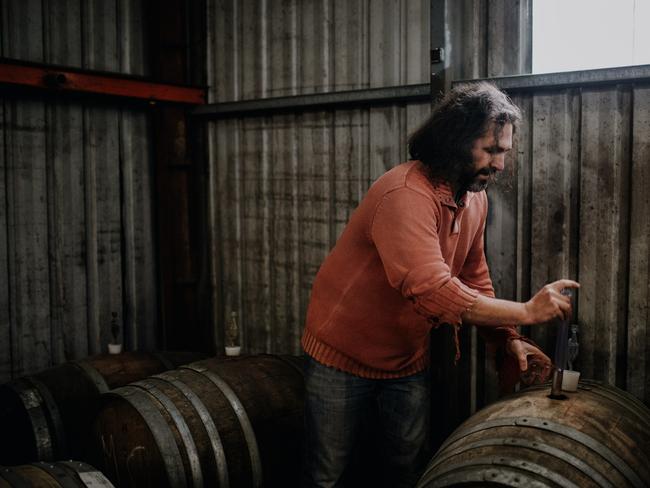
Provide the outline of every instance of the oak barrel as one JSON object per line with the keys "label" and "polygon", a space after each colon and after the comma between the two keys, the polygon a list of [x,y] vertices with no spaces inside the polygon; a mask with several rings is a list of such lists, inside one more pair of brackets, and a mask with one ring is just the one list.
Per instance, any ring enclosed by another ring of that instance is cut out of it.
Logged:
{"label": "oak barrel", "polygon": [[48,461],[73,458],[83,459],[82,440],[90,425],[94,406],[101,393],[143,378],[205,357],[205,354],[182,352],[126,352],[114,355],[103,354],[76,361],[68,362],[33,375],[23,377],[0,386],[0,464],[12,465],[37,461]]}
{"label": "oak barrel", "polygon": [[77,487],[102,488],[110,488],[114,486],[102,473],[90,465],[76,461],[64,461],[62,462],[43,462],[14,466],[0,466],[0,488],[39,488],[62,487],[68,488]]}
{"label": "oak barrel", "polygon": [[581,381],[577,393],[566,393],[567,400],[549,399],[550,386],[546,385],[530,388],[492,404],[478,412],[461,425],[443,444],[428,466],[417,486],[421,488],[471,486],[564,487],[613,487],[650,487],[650,410],[633,396],[619,389],[594,381]]}
{"label": "oak barrel", "polygon": [[92,461],[117,485],[121,487],[243,487],[290,487],[298,484],[303,424],[304,383],[300,358],[295,357],[256,355],[226,359],[208,359],[145,379],[103,395],[101,408],[95,420],[92,432],[94,443],[91,449]]}

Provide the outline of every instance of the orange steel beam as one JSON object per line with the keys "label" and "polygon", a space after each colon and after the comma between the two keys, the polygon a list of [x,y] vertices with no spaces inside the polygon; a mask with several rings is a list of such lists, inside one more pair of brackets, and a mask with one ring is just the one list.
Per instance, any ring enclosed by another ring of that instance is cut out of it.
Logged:
{"label": "orange steel beam", "polygon": [[206,104],[206,92],[205,88],[159,83],[153,82],[127,75],[94,72],[65,67],[21,62],[0,57],[0,84],[45,89],[49,91],[62,91],[79,92],[146,100],[154,102],[165,102],[198,105]]}

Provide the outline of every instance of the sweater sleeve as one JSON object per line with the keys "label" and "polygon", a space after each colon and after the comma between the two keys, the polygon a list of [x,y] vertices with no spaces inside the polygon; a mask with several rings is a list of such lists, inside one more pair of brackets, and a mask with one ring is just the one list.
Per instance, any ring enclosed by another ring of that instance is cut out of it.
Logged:
{"label": "sweater sleeve", "polygon": [[456,325],[462,323],[461,314],[475,303],[478,292],[451,275],[450,269],[443,259],[438,235],[437,226],[440,217],[437,205],[427,197],[409,188],[400,188],[385,195],[377,206],[370,228],[370,236],[380,256],[388,280],[391,286],[412,302],[417,312],[434,322]]}

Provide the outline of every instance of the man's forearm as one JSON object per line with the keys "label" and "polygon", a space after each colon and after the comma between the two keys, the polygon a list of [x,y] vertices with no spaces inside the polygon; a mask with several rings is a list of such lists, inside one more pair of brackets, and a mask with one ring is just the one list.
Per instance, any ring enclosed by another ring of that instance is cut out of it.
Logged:
{"label": "man's forearm", "polygon": [[526,305],[522,303],[500,299],[487,297],[483,295],[479,295],[475,304],[461,315],[463,321],[474,325],[483,326],[503,326],[503,324],[525,324],[529,323]]}
{"label": "man's forearm", "polygon": [[514,324],[527,325],[544,323],[556,318],[565,319],[571,316],[571,299],[561,293],[565,289],[578,288],[579,284],[573,280],[562,279],[546,285],[540,289],[527,303],[522,303],[483,296],[479,295],[473,306],[461,315],[462,320],[480,326],[498,326],[504,324]]}

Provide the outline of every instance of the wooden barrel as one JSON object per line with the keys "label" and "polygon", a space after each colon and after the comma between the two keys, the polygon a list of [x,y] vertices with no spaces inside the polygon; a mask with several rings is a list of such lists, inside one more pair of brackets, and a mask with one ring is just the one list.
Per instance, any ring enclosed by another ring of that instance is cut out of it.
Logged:
{"label": "wooden barrel", "polygon": [[205,357],[205,354],[180,352],[127,352],[116,355],[104,354],[66,363],[38,373],[17,379],[0,387],[0,464],[11,465],[36,461],[50,461],[58,459],[83,458],[82,440],[89,427],[94,406],[101,393],[143,378]]}
{"label": "wooden barrel", "polygon": [[90,465],[76,461],[66,461],[64,462],[40,462],[31,464],[14,466],[0,466],[0,488],[12,487],[17,488],[39,488],[62,487],[68,488],[79,487],[110,488],[114,486],[102,473]]}
{"label": "wooden barrel", "polygon": [[284,487],[297,486],[299,478],[303,421],[304,384],[300,359],[267,354],[227,359],[208,359],[142,380],[104,395],[92,431],[94,443],[91,449],[92,461],[119,487],[153,486],[178,488],[187,487]]}
{"label": "wooden barrel", "polygon": [[529,389],[503,399],[481,410],[460,426],[444,443],[432,460],[417,486],[421,488],[463,486],[578,487],[650,487],[650,410],[633,396],[619,389],[596,382],[582,380],[577,393],[566,393],[567,400],[555,400],[548,398],[551,386],[545,385]]}

